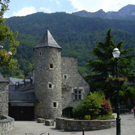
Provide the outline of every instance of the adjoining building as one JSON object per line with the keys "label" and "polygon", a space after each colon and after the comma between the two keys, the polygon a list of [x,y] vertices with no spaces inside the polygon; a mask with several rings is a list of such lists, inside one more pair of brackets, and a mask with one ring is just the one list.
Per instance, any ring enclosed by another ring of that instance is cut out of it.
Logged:
{"label": "adjoining building", "polygon": [[84,99],[84,97],[88,95],[90,91],[90,87],[89,85],[84,79],[78,71],[77,60],[76,58],[70,57],[62,57],[61,54],[62,49],[57,43],[49,31],[47,29],[43,37],[39,43],[35,46],[33,50],[34,56],[34,68],[33,75],[26,78],[22,81],[17,82],[9,87],[9,115],[17,120],[27,120],[34,119],[39,117],[46,118],[54,118],[62,116],[71,116],[72,114],[71,110],[76,103]]}

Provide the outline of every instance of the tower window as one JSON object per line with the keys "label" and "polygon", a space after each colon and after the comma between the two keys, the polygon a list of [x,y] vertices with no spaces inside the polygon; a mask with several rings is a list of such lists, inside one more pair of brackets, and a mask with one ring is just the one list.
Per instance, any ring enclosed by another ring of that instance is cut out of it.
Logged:
{"label": "tower window", "polygon": [[53,107],[56,108],[58,107],[58,102],[53,102]]}
{"label": "tower window", "polygon": [[55,68],[54,67],[54,66],[51,62],[49,65],[50,70],[51,69]]}
{"label": "tower window", "polygon": [[49,84],[49,88],[52,88],[52,84]]}
{"label": "tower window", "polygon": [[49,82],[48,84],[48,88],[51,89],[53,89],[53,84]]}
{"label": "tower window", "polygon": [[64,74],[63,77],[63,79],[67,80],[68,78],[68,74]]}

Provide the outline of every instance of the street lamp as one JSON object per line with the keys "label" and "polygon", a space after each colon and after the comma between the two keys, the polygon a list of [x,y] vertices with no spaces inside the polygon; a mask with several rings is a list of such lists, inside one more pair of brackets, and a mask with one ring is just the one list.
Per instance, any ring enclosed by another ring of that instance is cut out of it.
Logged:
{"label": "street lamp", "polygon": [[[121,131],[120,122],[121,121],[120,116],[120,111],[119,98],[119,90],[117,86],[117,112],[116,125],[116,135],[121,135]],[[118,48],[114,48],[113,52],[112,53],[113,57],[115,58],[116,64],[116,77],[118,77],[118,59],[120,55],[120,52]]]}

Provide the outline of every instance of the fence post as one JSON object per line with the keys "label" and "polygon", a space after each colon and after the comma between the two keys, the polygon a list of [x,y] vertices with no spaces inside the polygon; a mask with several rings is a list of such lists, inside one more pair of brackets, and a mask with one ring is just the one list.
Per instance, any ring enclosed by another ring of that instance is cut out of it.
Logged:
{"label": "fence post", "polygon": [[84,135],[84,127],[82,130],[82,135]]}

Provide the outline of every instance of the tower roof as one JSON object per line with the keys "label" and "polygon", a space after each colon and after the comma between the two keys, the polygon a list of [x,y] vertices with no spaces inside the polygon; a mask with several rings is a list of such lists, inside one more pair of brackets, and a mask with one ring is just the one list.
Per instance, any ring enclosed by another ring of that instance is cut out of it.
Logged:
{"label": "tower roof", "polygon": [[49,30],[46,30],[45,34],[44,35],[40,41],[35,47],[35,48],[44,47],[50,47],[57,48],[61,49],[61,48],[57,43],[51,34]]}

